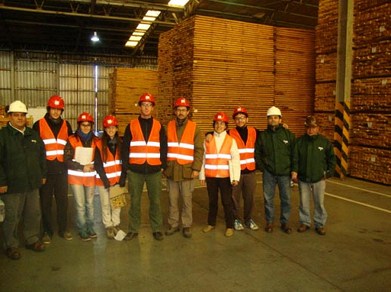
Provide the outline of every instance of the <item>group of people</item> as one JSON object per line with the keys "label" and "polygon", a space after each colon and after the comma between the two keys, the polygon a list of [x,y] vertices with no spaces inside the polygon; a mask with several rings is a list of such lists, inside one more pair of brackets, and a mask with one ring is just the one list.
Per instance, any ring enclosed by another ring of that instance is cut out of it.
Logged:
{"label": "group of people", "polygon": [[[229,117],[223,112],[217,112],[213,119],[213,131],[204,135],[195,122],[189,119],[191,108],[189,100],[182,97],[174,102],[174,118],[165,127],[152,115],[156,104],[155,97],[148,92],[139,97],[140,115],[128,123],[122,140],[118,134],[118,120],[110,114],[103,119],[103,134],[100,138],[95,135],[93,129],[94,119],[88,112],[81,113],[77,120],[77,130],[73,132],[70,124],[61,117],[64,110],[64,101],[58,94],[49,98],[47,105],[47,113],[30,128],[26,126],[27,107],[20,101],[11,102],[7,111],[10,123],[0,131],[0,197],[5,203],[6,215],[3,224],[4,241],[7,256],[12,259],[20,259],[18,228],[19,222],[23,220],[23,235],[27,248],[36,251],[43,251],[54,235],[54,228],[52,220],[52,199],[56,199],[58,235],[66,240],[73,240],[68,225],[68,184],[74,196],[77,231],[81,240],[88,241],[97,237],[94,227],[94,195],[96,186],[99,191],[103,224],[108,238],[114,238],[119,231],[121,208],[112,204],[110,197],[115,188],[127,185],[130,196],[129,221],[128,232],[123,240],[132,240],[138,236],[141,216],[141,199],[145,183],[149,200],[149,216],[153,238],[159,241],[180,231],[185,238],[192,238],[192,195],[197,177],[202,186],[206,185],[209,201],[207,224],[203,232],[212,232],[215,228],[220,193],[226,225],[225,236],[229,237],[246,227],[254,231],[260,229],[252,218],[253,203],[257,185],[256,170],[262,170],[266,225],[265,232],[273,232],[275,188],[277,184],[281,201],[280,228],[289,235],[292,231],[289,225],[291,181],[299,183],[300,199],[300,225],[297,232],[304,232],[311,227],[310,198],[314,200],[314,223],[316,232],[324,236],[327,214],[324,206],[325,178],[332,176],[336,162],[331,143],[319,133],[319,127],[314,116],[308,116],[305,122],[306,134],[296,140],[294,134],[283,124],[281,111],[273,106],[267,112],[267,130],[261,131],[247,125],[248,113],[245,107],[235,107],[232,117],[237,127],[228,130]],[[169,203],[168,228],[163,232],[163,221],[160,203],[162,175],[166,177]],[[243,198],[243,217],[240,211],[240,199]]]}

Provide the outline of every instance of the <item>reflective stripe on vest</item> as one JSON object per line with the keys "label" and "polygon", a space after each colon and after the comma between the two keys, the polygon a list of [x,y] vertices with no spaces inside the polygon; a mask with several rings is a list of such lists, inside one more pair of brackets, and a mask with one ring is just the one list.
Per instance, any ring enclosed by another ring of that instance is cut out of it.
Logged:
{"label": "reflective stripe on vest", "polygon": [[168,123],[167,133],[168,145],[168,150],[167,159],[170,161],[177,160],[178,163],[182,165],[194,162],[194,139],[196,127],[196,123],[189,120],[187,122],[180,141],[179,143],[176,130],[176,123],[174,119]]}
{"label": "reflective stripe on vest", "polygon": [[[110,185],[114,185],[117,183],[119,183],[119,179],[121,175],[122,166],[122,162],[120,159],[120,153],[118,147],[115,149],[117,150],[115,156],[113,156],[113,155],[109,148],[106,148],[106,157],[107,161],[103,162],[103,166],[106,176],[110,183]],[[98,148],[101,154],[103,161],[103,151],[102,140],[99,140],[97,144],[97,148]],[[96,185],[98,186],[102,186],[104,185],[98,173],[96,175]]]}
{"label": "reflective stripe on vest", "polygon": [[205,177],[229,177],[229,162],[232,158],[231,153],[230,155],[232,144],[233,138],[228,135],[226,135],[220,150],[218,154],[215,140],[214,136],[209,142],[205,142]]}
{"label": "reflective stripe on vest", "polygon": [[251,127],[248,127],[248,135],[247,139],[246,144],[245,144],[236,128],[234,129],[229,130],[229,135],[233,137],[236,141],[238,146],[240,156],[240,160],[241,170],[247,169],[251,171],[255,170],[256,166],[255,162],[254,153],[256,137],[256,132],[255,128]]}
{"label": "reflective stripe on vest", "polygon": [[40,136],[45,144],[46,156],[46,160],[53,160],[57,159],[58,161],[63,162],[64,160],[64,149],[67,142],[68,136],[68,129],[65,119],[63,122],[59,132],[56,139],[52,131],[45,118],[39,119],[39,124]]}
{"label": "reflective stripe on vest", "polygon": [[145,141],[143,133],[138,119],[131,120],[130,124],[130,128],[132,139],[129,144],[129,164],[143,164],[146,162],[150,165],[161,165],[160,154],[160,136],[161,124],[157,120],[153,118],[152,124],[152,128],[147,142]]}
{"label": "reflective stripe on vest", "polygon": [[[76,170],[68,169],[68,183],[72,185],[94,186],[95,184],[96,175],[96,171],[88,172],[84,172],[81,170]],[[76,148],[79,147],[83,147],[81,140],[76,138],[76,136],[72,135],[68,139],[70,143],[75,151],[74,151],[76,154]],[[92,157],[90,158],[91,162],[92,163],[93,163],[96,144],[97,144],[97,138],[94,137],[91,144],[91,148],[93,148]],[[72,159],[75,160],[75,157]]]}

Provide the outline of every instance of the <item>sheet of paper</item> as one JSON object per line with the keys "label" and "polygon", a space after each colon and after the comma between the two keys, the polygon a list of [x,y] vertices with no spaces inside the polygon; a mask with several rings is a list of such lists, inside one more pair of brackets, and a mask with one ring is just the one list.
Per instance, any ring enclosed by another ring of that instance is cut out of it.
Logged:
{"label": "sheet of paper", "polygon": [[91,163],[93,159],[93,148],[89,147],[76,147],[75,152],[75,160],[78,162],[82,165],[86,165]]}

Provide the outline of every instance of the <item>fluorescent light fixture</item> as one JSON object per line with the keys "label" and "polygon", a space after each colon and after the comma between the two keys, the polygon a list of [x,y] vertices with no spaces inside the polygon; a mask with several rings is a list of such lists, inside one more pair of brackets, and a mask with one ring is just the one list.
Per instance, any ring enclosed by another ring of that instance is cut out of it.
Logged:
{"label": "fluorescent light fixture", "polygon": [[145,15],[145,16],[152,17],[156,18],[160,15],[161,11],[155,10],[148,10],[146,14]]}
{"label": "fluorescent light fixture", "polygon": [[148,10],[142,20],[138,25],[135,30],[129,38],[125,45],[125,47],[137,47],[138,43],[149,29],[151,25],[161,13],[161,11],[155,10]]}
{"label": "fluorescent light fixture", "polygon": [[188,0],[171,0],[168,4],[170,6],[183,7],[190,1]]}
{"label": "fluorescent light fixture", "polygon": [[94,42],[99,42],[100,40],[98,36],[96,30],[91,38],[91,41]]}
{"label": "fluorescent light fixture", "polygon": [[138,41],[127,41],[125,45],[127,47],[136,47],[138,43]]}
{"label": "fluorescent light fixture", "polygon": [[140,36],[136,36],[132,35],[129,39],[129,41],[140,41],[142,37]]}
{"label": "fluorescent light fixture", "polygon": [[150,24],[143,23],[139,23],[137,27],[136,26],[136,30],[142,30],[146,31],[150,28]]}

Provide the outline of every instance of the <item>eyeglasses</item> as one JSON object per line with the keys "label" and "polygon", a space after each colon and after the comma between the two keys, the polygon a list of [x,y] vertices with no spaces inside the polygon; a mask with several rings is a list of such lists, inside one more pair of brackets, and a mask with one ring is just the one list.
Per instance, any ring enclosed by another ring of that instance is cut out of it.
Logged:
{"label": "eyeglasses", "polygon": [[144,107],[152,107],[153,106],[152,103],[141,103],[141,106]]}
{"label": "eyeglasses", "polygon": [[83,124],[82,122],[81,126],[85,127],[89,127],[92,125],[90,123],[86,124]]}
{"label": "eyeglasses", "polygon": [[235,117],[235,121],[245,120],[247,118],[243,116],[244,117]]}

